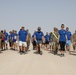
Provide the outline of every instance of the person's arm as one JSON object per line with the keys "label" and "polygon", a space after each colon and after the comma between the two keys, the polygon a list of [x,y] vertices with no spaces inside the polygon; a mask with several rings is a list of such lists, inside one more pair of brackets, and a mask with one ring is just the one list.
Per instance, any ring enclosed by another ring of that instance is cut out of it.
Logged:
{"label": "person's arm", "polygon": [[33,39],[36,40],[36,34],[35,32]]}
{"label": "person's arm", "polygon": [[19,41],[19,35],[17,35],[16,40]]}
{"label": "person's arm", "polygon": [[30,33],[30,40],[32,38]]}
{"label": "person's arm", "polygon": [[45,38],[43,37],[45,36],[42,36],[42,40],[43,42]]}
{"label": "person's arm", "polygon": [[42,41],[44,41],[44,35],[42,31]]}
{"label": "person's arm", "polygon": [[9,41],[9,35],[7,33],[7,41]]}
{"label": "person's arm", "polygon": [[72,34],[70,33],[71,38],[70,36],[71,43],[72,41]]}
{"label": "person's arm", "polygon": [[28,33],[27,31],[26,41],[28,41],[29,35],[28,37]]}
{"label": "person's arm", "polygon": [[57,41],[59,44],[60,35],[58,35],[58,41]]}
{"label": "person's arm", "polygon": [[36,34],[33,39],[36,40]]}
{"label": "person's arm", "polygon": [[67,32],[65,35],[66,39],[66,43],[68,41]]}
{"label": "person's arm", "polygon": [[26,37],[26,41],[28,41],[28,34]]}
{"label": "person's arm", "polygon": [[72,43],[74,40],[74,33],[72,36]]}
{"label": "person's arm", "polygon": [[17,35],[17,41],[19,41],[20,30]]}
{"label": "person's arm", "polygon": [[57,42],[59,43],[60,36],[60,32],[58,30],[58,38]]}
{"label": "person's arm", "polygon": [[67,35],[65,35],[66,39],[66,43],[68,40]]}
{"label": "person's arm", "polygon": [[2,32],[2,37],[6,37],[5,36]]}

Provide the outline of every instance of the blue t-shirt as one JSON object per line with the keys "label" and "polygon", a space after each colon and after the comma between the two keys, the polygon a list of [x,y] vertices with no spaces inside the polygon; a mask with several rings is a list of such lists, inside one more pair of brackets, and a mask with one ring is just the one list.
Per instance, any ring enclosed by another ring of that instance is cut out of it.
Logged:
{"label": "blue t-shirt", "polygon": [[10,35],[9,33],[8,38],[11,39],[11,34]]}
{"label": "blue t-shirt", "polygon": [[59,41],[64,42],[66,42],[66,30],[59,30],[59,32],[58,32],[60,36]]}
{"label": "blue t-shirt", "polygon": [[14,34],[14,36],[13,41],[16,42],[18,34]]}
{"label": "blue t-shirt", "polygon": [[8,33],[6,32],[4,32],[5,37],[4,38],[5,42],[8,38]]}
{"label": "blue t-shirt", "polygon": [[19,41],[26,42],[26,38],[28,34],[26,30],[20,30],[18,34],[19,36]]}
{"label": "blue t-shirt", "polygon": [[32,38],[34,38],[35,34],[34,35],[33,33]]}
{"label": "blue t-shirt", "polygon": [[42,36],[44,36],[43,32],[42,31],[38,32],[38,30],[35,34],[36,38],[37,41],[41,41],[42,40]]}
{"label": "blue t-shirt", "polygon": [[71,40],[71,37],[72,35],[70,31],[66,31],[66,33],[68,40]]}
{"label": "blue t-shirt", "polygon": [[50,40],[50,36],[49,35],[45,35],[44,37],[46,42],[49,42]]}
{"label": "blue t-shirt", "polygon": [[9,39],[9,40],[13,41],[14,37],[14,34],[12,33],[8,35]]}
{"label": "blue t-shirt", "polygon": [[14,37],[14,33],[11,34],[11,38],[13,41]]}

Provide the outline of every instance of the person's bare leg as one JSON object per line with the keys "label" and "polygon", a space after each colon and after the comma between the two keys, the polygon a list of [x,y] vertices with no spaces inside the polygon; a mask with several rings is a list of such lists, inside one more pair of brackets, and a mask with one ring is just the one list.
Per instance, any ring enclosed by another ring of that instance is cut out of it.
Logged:
{"label": "person's bare leg", "polygon": [[50,51],[52,51],[52,44],[50,47]]}
{"label": "person's bare leg", "polygon": [[64,52],[66,51],[61,50],[61,57],[64,56]]}
{"label": "person's bare leg", "polygon": [[38,51],[38,44],[36,47],[37,53]]}
{"label": "person's bare leg", "polygon": [[23,47],[23,51],[26,51],[26,47]]}
{"label": "person's bare leg", "polygon": [[22,46],[19,46],[20,53],[22,50]]}
{"label": "person's bare leg", "polygon": [[18,49],[17,42],[15,45],[15,50],[17,50]]}
{"label": "person's bare leg", "polygon": [[2,51],[3,50],[4,44],[2,41],[1,46]]}
{"label": "person's bare leg", "polygon": [[46,46],[45,51],[47,49],[47,45],[45,43],[45,48]]}
{"label": "person's bare leg", "polygon": [[42,51],[41,48],[42,48],[42,44],[38,44],[40,45],[40,51]]}

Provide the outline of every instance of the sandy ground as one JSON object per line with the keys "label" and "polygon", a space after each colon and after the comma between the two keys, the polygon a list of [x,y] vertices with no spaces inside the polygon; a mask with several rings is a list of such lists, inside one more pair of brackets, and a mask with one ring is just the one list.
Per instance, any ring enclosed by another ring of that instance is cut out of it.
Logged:
{"label": "sandy ground", "polygon": [[65,54],[65,57],[61,57],[58,55],[54,55],[48,51],[44,51],[43,49],[43,55],[34,54],[34,52],[36,51],[32,50],[32,47],[30,48],[31,50],[32,51],[30,51],[26,54],[20,55],[18,51],[7,50],[2,52],[1,54],[0,52],[0,75],[76,75],[76,54],[74,53],[71,55],[69,55],[67,51]]}

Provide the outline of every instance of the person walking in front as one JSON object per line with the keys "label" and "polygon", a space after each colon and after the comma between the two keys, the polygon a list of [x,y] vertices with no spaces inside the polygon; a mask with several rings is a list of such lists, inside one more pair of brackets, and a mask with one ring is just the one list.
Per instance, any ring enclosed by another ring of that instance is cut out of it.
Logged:
{"label": "person walking in front", "polygon": [[43,32],[41,31],[41,27],[38,27],[38,30],[35,34],[34,38],[36,39],[37,43],[37,48],[36,46],[37,50],[37,54],[38,53],[42,55],[42,53],[41,49],[42,43],[44,36]]}
{"label": "person walking in front", "polygon": [[22,27],[19,32],[18,34],[19,36],[19,49],[21,54],[24,53],[25,53],[27,47],[27,43],[26,43],[28,39],[28,34],[26,30],[25,31],[25,27]]}
{"label": "person walking in front", "polygon": [[64,55],[65,50],[65,46],[67,39],[66,30],[63,28],[65,27],[63,23],[61,26],[61,30],[58,31],[58,35],[59,33],[58,37],[58,41],[60,44],[61,57],[65,56]]}

